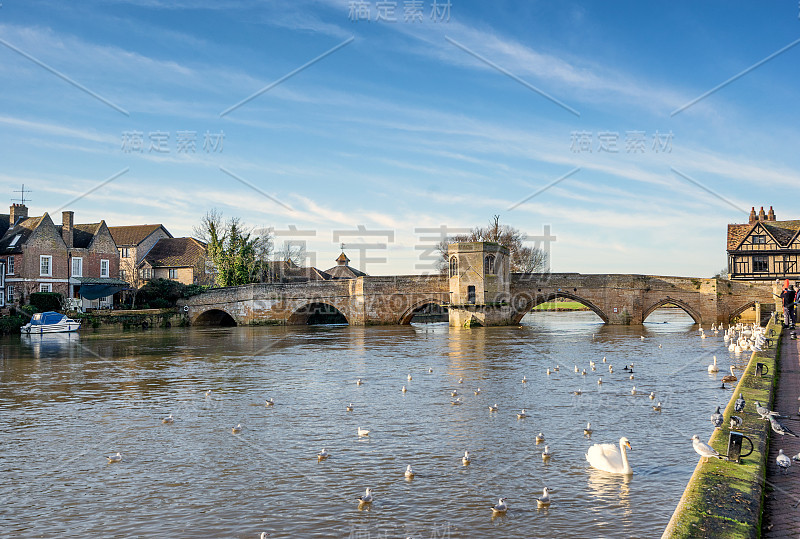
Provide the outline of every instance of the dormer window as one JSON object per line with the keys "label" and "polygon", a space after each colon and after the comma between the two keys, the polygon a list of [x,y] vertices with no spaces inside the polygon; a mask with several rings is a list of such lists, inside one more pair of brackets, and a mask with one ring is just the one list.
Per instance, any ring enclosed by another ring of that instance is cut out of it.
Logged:
{"label": "dormer window", "polygon": [[17,234],[11,241],[9,245],[9,247],[14,247],[17,243],[21,237],[21,234]]}

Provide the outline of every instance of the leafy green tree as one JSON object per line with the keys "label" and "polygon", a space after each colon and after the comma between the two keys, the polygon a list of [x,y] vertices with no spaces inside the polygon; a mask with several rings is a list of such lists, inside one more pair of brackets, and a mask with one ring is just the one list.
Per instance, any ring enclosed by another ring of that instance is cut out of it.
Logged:
{"label": "leafy green tree", "polygon": [[219,286],[233,286],[262,281],[271,246],[269,234],[255,234],[243,225],[238,217],[233,217],[224,222],[220,211],[211,210],[203,218],[200,225],[194,229],[194,234],[207,244],[207,252],[214,269],[215,282]]}

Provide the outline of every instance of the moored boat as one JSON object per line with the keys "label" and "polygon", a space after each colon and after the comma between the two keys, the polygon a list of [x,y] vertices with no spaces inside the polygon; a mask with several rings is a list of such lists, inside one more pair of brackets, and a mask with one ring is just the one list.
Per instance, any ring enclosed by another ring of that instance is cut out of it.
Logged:
{"label": "moored boat", "polygon": [[77,331],[80,326],[80,322],[69,318],[63,314],[51,311],[46,312],[37,313],[32,316],[30,322],[21,327],[21,332],[27,334],[60,333]]}

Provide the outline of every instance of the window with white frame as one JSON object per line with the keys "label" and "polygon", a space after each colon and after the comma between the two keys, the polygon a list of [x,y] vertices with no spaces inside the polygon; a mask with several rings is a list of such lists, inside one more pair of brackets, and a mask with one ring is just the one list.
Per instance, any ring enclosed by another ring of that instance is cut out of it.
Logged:
{"label": "window with white frame", "polygon": [[15,300],[15,288],[13,285],[9,285],[7,288],[6,292],[6,296],[8,303],[13,303]]}
{"label": "window with white frame", "polygon": [[101,259],[100,270],[100,277],[109,277],[109,260],[107,260],[103,259],[102,261]]}
{"label": "window with white frame", "polygon": [[168,270],[168,278],[171,279],[177,279],[177,269],[171,268],[169,269]]}
{"label": "window with white frame", "polygon": [[83,261],[81,257],[72,257],[72,270],[71,277],[82,277],[82,261]]}
{"label": "window with white frame", "polygon": [[15,258],[13,255],[8,257],[7,262],[7,274],[14,274],[14,270]]}
{"label": "window with white frame", "polygon": [[39,290],[39,292],[52,292],[52,284],[50,283],[40,283]]}
{"label": "window with white frame", "polygon": [[40,255],[40,276],[52,276],[52,256],[46,255]]}

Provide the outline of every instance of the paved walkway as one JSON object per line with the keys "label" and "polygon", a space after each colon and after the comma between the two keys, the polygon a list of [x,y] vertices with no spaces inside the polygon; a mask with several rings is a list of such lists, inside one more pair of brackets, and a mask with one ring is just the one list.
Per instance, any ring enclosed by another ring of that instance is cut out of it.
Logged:
{"label": "paved walkway", "polygon": [[[800,438],[779,435],[773,432],[770,441],[770,450],[767,465],[767,485],[763,520],[763,538],[800,538],[800,506],[795,506],[800,500],[800,463],[794,461],[787,475],[781,474],[775,460],[779,449],[783,449],[785,454],[791,457],[800,453]],[[800,419],[798,412],[800,389],[800,340],[790,339],[791,330],[787,330],[782,341],[780,366],[781,370],[774,409],[795,419]],[[794,432],[800,434],[800,421],[782,420],[785,425]]]}

